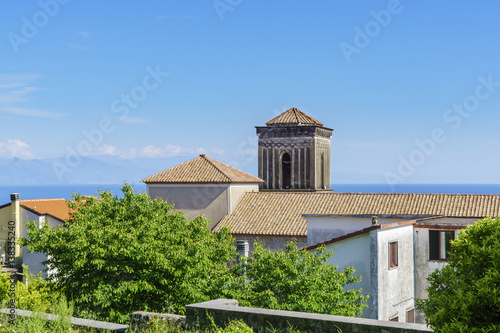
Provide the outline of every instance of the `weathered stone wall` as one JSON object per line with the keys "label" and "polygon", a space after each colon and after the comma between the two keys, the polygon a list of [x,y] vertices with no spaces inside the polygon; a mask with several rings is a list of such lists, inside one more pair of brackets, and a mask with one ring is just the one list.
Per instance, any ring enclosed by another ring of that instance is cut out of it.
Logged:
{"label": "weathered stone wall", "polygon": [[424,325],[375,320],[371,319],[355,318],[327,315],[298,312],[273,310],[243,307],[237,307],[237,300],[231,300],[220,299],[212,301],[189,305],[186,306],[186,323],[188,326],[197,327],[202,330],[210,325],[212,321],[218,326],[225,327],[232,320],[242,320],[256,331],[261,331],[281,329],[286,329],[290,327],[306,332],[333,332],[338,333],[339,329],[343,333],[408,333],[433,332]]}
{"label": "weathered stone wall", "polygon": [[153,320],[165,320],[170,322],[174,326],[178,326],[184,328],[186,322],[186,318],[185,316],[170,314],[163,314],[140,311],[136,311],[130,315],[130,330],[134,331],[139,331],[148,327],[148,323]]}

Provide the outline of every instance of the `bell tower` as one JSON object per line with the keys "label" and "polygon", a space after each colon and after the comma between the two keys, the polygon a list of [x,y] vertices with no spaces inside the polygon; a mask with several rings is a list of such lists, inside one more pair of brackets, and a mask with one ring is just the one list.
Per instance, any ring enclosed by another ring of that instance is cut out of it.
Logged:
{"label": "bell tower", "polygon": [[294,107],[267,122],[265,126],[256,126],[258,138],[258,167],[259,177],[265,181],[260,186],[260,190],[330,190],[330,140],[333,130],[322,126],[324,124]]}

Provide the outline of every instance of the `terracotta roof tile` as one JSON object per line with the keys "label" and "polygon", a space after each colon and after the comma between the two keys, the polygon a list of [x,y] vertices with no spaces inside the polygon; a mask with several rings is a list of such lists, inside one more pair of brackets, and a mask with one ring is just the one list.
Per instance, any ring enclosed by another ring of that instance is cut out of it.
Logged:
{"label": "terracotta roof tile", "polygon": [[264,181],[258,178],[218,161],[201,154],[200,156],[153,175],[142,180],[145,183],[260,183]]}
{"label": "terracotta roof tile", "polygon": [[351,193],[312,193],[304,192],[300,193],[286,192],[247,192],[231,215],[226,215],[214,229],[215,233],[223,227],[228,227],[233,234],[307,236],[307,226],[302,214],[362,215],[389,215],[466,217],[481,218],[487,216],[496,217],[500,216],[500,195],[464,194],[433,194]]}
{"label": "terracotta roof tile", "polygon": [[30,209],[35,211],[40,214],[48,214],[53,216],[59,219],[64,221],[69,219],[69,214],[70,210],[65,199],[34,199],[30,200],[20,200],[20,204]]}
{"label": "terracotta roof tile", "polygon": [[282,113],[276,117],[267,122],[266,121],[266,125],[308,125],[323,126],[323,123],[322,123],[310,116],[296,108],[292,108]]}

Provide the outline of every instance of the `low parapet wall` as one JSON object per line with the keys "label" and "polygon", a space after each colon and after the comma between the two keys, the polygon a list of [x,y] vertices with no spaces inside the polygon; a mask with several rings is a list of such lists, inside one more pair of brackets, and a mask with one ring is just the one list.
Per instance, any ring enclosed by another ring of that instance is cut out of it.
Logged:
{"label": "low parapet wall", "polygon": [[219,326],[224,327],[232,320],[242,320],[256,331],[263,331],[277,329],[285,329],[291,327],[303,331],[310,332],[375,333],[406,333],[433,332],[424,325],[398,322],[383,321],[370,319],[345,317],[310,313],[243,307],[239,307],[237,300],[218,299],[215,300],[186,306],[186,324],[190,327],[194,327],[198,326],[201,329],[209,327],[212,322]]}

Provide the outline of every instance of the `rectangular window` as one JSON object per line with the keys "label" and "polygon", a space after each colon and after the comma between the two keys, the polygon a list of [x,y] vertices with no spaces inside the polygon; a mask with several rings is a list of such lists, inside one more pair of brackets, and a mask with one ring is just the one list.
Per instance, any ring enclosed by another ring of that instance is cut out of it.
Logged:
{"label": "rectangular window", "polygon": [[399,317],[397,316],[395,316],[391,318],[390,317],[389,321],[398,322],[399,321]]}
{"label": "rectangular window", "polygon": [[407,310],[406,322],[409,323],[415,323],[415,312],[414,308]]}
{"label": "rectangular window", "polygon": [[452,251],[451,246],[451,242],[455,237],[455,231],[447,231],[429,230],[429,260],[448,260]]}
{"label": "rectangular window", "polygon": [[389,268],[393,268],[398,266],[398,242],[390,242],[389,245]]}

